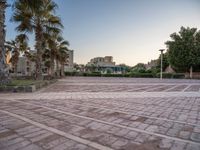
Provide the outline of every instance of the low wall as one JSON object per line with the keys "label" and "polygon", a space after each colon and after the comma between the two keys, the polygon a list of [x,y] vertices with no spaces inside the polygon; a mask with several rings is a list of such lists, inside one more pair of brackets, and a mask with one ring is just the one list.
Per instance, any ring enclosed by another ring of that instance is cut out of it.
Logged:
{"label": "low wall", "polygon": [[0,92],[23,92],[21,93],[28,92],[34,92],[39,89],[48,85],[56,82],[58,80],[49,80],[51,81],[46,81],[32,85],[20,86],[0,86]]}
{"label": "low wall", "polygon": [[[200,79],[200,72],[193,72],[192,77],[193,75],[193,79]],[[185,78],[190,78],[190,74],[189,73],[185,73]]]}

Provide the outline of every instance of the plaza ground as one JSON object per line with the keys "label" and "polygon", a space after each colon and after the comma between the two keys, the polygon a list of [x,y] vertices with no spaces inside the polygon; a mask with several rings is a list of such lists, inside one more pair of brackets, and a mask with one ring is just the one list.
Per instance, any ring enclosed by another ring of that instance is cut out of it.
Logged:
{"label": "plaza ground", "polygon": [[200,80],[168,79],[163,80],[157,79],[117,78],[76,77],[67,77],[48,87],[34,93],[0,93],[0,150],[94,150],[166,150],[200,150]]}

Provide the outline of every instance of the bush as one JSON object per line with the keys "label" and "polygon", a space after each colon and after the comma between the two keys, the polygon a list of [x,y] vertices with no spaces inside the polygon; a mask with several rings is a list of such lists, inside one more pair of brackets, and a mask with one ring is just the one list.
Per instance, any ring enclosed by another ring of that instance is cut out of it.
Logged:
{"label": "bush", "polygon": [[80,72],[72,71],[74,72],[65,72],[65,76],[84,76],[84,73]]}
{"label": "bush", "polygon": [[83,73],[83,76],[101,76],[101,73],[99,72],[94,72],[90,73]]}
{"label": "bush", "polygon": [[[173,73],[167,73],[163,72],[162,75],[163,78],[173,78]],[[156,76],[158,78],[160,78],[160,73],[157,73]]]}
{"label": "bush", "polygon": [[129,77],[130,75],[130,77],[141,78],[153,78],[154,77],[152,73],[138,73],[134,72],[136,73],[130,73]]}
{"label": "bush", "polygon": [[105,77],[124,77],[124,74],[103,74],[100,76]]}
{"label": "bush", "polygon": [[[165,71],[162,75],[163,78],[179,78],[177,79],[185,78],[185,75],[182,73],[165,73]],[[159,78],[160,77],[160,73],[157,73],[156,76],[157,77]]]}
{"label": "bush", "polygon": [[185,74],[183,73],[175,73],[174,75],[173,73],[173,78],[181,79],[185,78]]}

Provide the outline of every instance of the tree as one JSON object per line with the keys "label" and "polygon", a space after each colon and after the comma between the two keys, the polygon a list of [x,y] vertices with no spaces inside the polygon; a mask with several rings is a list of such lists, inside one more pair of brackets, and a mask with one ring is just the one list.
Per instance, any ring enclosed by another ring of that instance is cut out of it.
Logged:
{"label": "tree", "polygon": [[[61,76],[64,76],[64,65],[69,62],[67,61],[69,56],[68,55],[68,50],[69,42],[65,40],[61,37],[58,37],[57,40],[57,46],[56,50],[57,48],[57,53],[56,58],[59,62],[61,66]],[[58,72],[58,69],[57,70]]]}
{"label": "tree", "polygon": [[146,68],[144,63],[140,63],[136,64],[133,68],[132,66],[132,69],[133,72],[137,72],[144,73],[146,70]]}
{"label": "tree", "polygon": [[18,35],[15,39],[16,40],[7,41],[5,45],[5,46],[12,54],[10,61],[12,65],[13,67],[14,65],[14,72],[16,75],[17,71],[17,66],[19,58],[21,52],[25,52],[28,46],[27,45],[27,39],[26,35],[20,34],[22,35]]}
{"label": "tree", "polygon": [[[169,65],[168,56],[168,52],[164,53],[163,53],[162,66],[163,64],[162,68],[164,72],[165,70]],[[158,57],[156,64],[157,62],[156,68],[159,69],[161,68],[161,56],[159,56],[159,59]]]}
{"label": "tree", "polygon": [[196,31],[198,30],[195,28],[189,28],[181,27],[179,33],[174,33],[170,35],[171,39],[171,41],[167,41],[166,44],[168,48],[168,60],[172,67],[179,71],[190,71],[190,76],[192,79],[192,71],[194,66],[198,66],[200,63],[200,31]]}
{"label": "tree", "polygon": [[59,27],[62,28],[63,26],[59,17],[55,15],[55,11],[57,8],[57,4],[55,3],[51,0],[33,0],[35,1],[29,0],[16,0],[13,6],[14,10],[14,13],[11,20],[19,24],[16,29],[17,31],[25,34],[28,33],[34,33],[35,37],[35,49],[37,50],[36,65],[36,77],[38,80],[42,79],[42,55],[45,49],[45,40],[44,33],[51,29],[55,27]]}
{"label": "tree", "polygon": [[6,1],[4,0],[0,0],[0,85],[5,84],[8,82],[9,82],[8,75],[8,71],[6,63],[6,50],[4,45],[5,43],[5,28],[4,30],[5,24],[4,26],[5,20],[5,10],[7,6]]}

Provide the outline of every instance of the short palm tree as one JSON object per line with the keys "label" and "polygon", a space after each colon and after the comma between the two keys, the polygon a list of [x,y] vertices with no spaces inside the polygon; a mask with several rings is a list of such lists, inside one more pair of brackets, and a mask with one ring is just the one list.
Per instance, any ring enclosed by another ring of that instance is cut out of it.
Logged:
{"label": "short palm tree", "polygon": [[14,67],[14,72],[16,76],[17,70],[17,66],[19,58],[21,52],[25,52],[26,51],[28,46],[27,45],[27,39],[26,35],[22,34],[20,35],[19,35],[14,39],[16,40],[7,41],[5,45],[5,46],[7,49],[7,50],[11,52],[11,57],[10,61],[13,67]]}
{"label": "short palm tree", "polygon": [[44,51],[45,47],[45,40],[44,33],[49,30],[52,30],[53,27],[61,28],[63,27],[61,23],[61,21],[59,17],[55,16],[55,11],[57,7],[56,3],[51,0],[16,0],[13,6],[14,10],[14,13],[11,20],[19,24],[16,29],[18,32],[26,34],[27,33],[34,33],[35,37],[35,49],[37,50],[36,65],[36,79],[40,80],[41,78],[42,80],[42,55]]}
{"label": "short palm tree", "polygon": [[[58,37],[57,40],[57,52],[56,57],[57,61],[59,61],[61,67],[60,69],[61,73],[60,71],[61,74],[59,75],[64,76],[64,65],[69,62],[67,61],[69,56],[68,55],[68,50],[69,52],[68,45],[69,47],[69,42],[65,40],[61,37]],[[58,72],[58,69],[57,70]]]}
{"label": "short palm tree", "polygon": [[[63,38],[58,31],[56,34],[54,31],[53,34],[49,34],[47,40],[48,49],[46,49],[46,53],[45,54],[46,58],[50,60],[51,74],[53,77],[56,73],[56,76],[64,75],[64,66],[67,61],[68,55],[68,50],[69,42],[63,39]],[[56,72],[54,72],[55,68],[56,65]]]}

